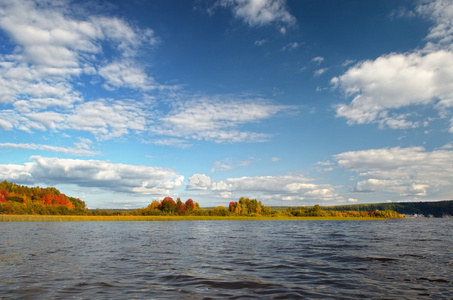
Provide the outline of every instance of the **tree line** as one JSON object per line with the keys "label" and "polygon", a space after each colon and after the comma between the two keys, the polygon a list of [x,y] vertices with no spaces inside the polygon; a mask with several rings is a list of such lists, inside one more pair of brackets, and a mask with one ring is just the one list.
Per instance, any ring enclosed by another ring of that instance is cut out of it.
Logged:
{"label": "tree line", "polygon": [[444,201],[422,202],[408,202],[386,203],[358,204],[335,206],[330,206],[322,208],[328,211],[349,211],[351,210],[368,212],[390,210],[395,211],[401,214],[412,215],[423,215],[427,217],[431,216],[436,217],[453,216],[453,200],[448,200]]}
{"label": "tree line", "polygon": [[53,187],[42,188],[38,186],[34,187],[29,187],[16,184],[5,180],[6,181],[0,182],[0,214],[29,214],[52,215],[80,215],[88,213],[85,202],[77,198],[67,196],[55,188]]}
{"label": "tree line", "polygon": [[100,215],[165,216],[245,216],[249,217],[258,216],[287,217],[361,217],[396,218],[403,217],[398,213],[389,209],[361,210],[354,210],[347,206],[342,207],[342,210],[335,210],[331,207],[323,208],[318,205],[311,207],[289,207],[284,210],[274,210],[268,206],[264,206],[261,201],[242,197],[237,201],[230,202],[227,208],[223,206],[218,206],[214,208],[200,208],[199,204],[190,198],[184,202],[179,198],[175,200],[171,197],[164,197],[161,201],[154,200],[146,207],[130,210],[88,210],[84,201],[77,198],[67,196],[53,187],[42,188],[38,186],[30,187],[19,185],[6,181],[0,182],[0,214],[59,215]]}

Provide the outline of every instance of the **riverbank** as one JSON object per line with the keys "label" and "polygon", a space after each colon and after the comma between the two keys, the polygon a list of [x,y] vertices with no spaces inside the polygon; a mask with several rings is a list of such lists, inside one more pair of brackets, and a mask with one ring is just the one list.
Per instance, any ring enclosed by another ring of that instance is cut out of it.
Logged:
{"label": "riverbank", "polygon": [[0,222],[82,222],[105,221],[187,221],[321,221],[346,221],[369,220],[382,220],[385,218],[355,217],[286,217],[280,216],[276,217],[258,216],[254,217],[238,216],[81,216],[59,215],[0,215]]}

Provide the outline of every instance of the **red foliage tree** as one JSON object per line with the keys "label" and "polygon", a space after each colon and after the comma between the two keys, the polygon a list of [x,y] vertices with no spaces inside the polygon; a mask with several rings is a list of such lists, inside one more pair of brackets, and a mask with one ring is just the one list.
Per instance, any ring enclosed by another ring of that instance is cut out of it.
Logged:
{"label": "red foliage tree", "polygon": [[6,199],[8,196],[8,192],[6,190],[2,190],[0,193],[0,202],[5,203],[7,203]]}
{"label": "red foliage tree", "polygon": [[161,202],[162,211],[167,212],[165,213],[171,214],[175,212],[176,210],[176,204],[174,200],[170,197],[165,197]]}
{"label": "red foliage tree", "polygon": [[180,215],[184,214],[186,211],[186,207],[184,203],[182,202],[180,198],[178,198],[176,202],[176,212]]}
{"label": "red foliage tree", "polygon": [[185,203],[186,211],[191,212],[195,210],[196,208],[196,206],[193,200],[192,199],[188,199]]}
{"label": "red foliage tree", "polygon": [[43,198],[44,204],[46,205],[50,205],[48,206],[52,205],[52,203],[53,195],[49,194],[45,194]]}

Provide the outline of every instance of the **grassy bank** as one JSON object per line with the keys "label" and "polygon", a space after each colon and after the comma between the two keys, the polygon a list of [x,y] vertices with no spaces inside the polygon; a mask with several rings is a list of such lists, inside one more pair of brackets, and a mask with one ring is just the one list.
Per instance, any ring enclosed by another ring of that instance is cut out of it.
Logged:
{"label": "grassy bank", "polygon": [[256,217],[232,216],[223,217],[221,216],[76,216],[54,215],[0,215],[0,222],[51,222],[96,221],[201,221],[221,220],[224,221],[274,221],[278,220],[299,221],[315,221],[319,220],[338,221],[349,220],[347,221],[368,220],[383,220],[378,218],[348,217],[350,218],[338,217],[268,217],[264,216]]}

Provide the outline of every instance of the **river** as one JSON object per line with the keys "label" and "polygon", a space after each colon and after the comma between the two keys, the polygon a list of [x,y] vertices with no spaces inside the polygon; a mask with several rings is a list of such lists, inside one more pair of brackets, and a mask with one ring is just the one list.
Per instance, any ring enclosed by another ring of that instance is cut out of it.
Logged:
{"label": "river", "polygon": [[284,299],[361,299],[365,298],[386,299],[444,299],[453,297],[453,218],[446,219],[400,219],[381,221],[191,221],[169,222],[48,222],[0,223],[0,299],[233,299],[237,298]]}

